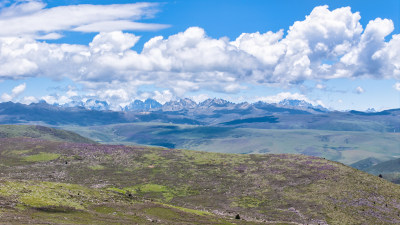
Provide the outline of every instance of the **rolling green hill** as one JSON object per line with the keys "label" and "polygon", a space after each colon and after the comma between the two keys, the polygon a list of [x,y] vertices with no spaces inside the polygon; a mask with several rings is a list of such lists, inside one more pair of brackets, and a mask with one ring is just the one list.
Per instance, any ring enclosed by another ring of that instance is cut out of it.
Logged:
{"label": "rolling green hill", "polygon": [[24,137],[27,138],[35,138],[47,140],[82,143],[95,143],[95,142],[87,138],[81,136],[73,132],[57,129],[36,125],[0,125],[0,138]]}
{"label": "rolling green hill", "polygon": [[163,224],[263,224],[268,223],[279,224],[400,224],[400,186],[380,178],[349,167],[342,164],[311,156],[284,154],[226,154],[162,148],[58,142],[29,138],[1,138],[0,143],[0,220],[6,222],[23,223],[90,224],[143,224],[156,222]]}

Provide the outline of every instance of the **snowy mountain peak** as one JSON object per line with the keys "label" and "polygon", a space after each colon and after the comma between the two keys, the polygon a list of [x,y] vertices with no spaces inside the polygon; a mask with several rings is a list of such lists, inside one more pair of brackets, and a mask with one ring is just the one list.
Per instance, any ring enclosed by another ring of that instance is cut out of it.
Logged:
{"label": "snowy mountain peak", "polygon": [[312,108],[313,106],[314,105],[304,100],[292,99],[284,99],[278,103],[278,105],[287,106],[297,107],[304,108]]}

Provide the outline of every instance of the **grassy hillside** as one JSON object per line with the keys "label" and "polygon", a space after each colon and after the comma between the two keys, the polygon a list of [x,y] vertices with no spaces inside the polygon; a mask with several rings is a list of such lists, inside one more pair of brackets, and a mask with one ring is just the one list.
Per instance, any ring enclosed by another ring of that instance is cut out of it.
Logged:
{"label": "grassy hillside", "polygon": [[31,138],[35,138],[47,140],[60,141],[66,142],[89,143],[95,143],[95,142],[87,138],[81,136],[73,132],[41,126],[35,125],[32,126],[28,125],[0,125],[0,138],[22,137]]}
{"label": "grassy hillside", "polygon": [[177,148],[206,151],[210,152],[233,153],[296,153],[314,156],[322,157],[347,164],[351,164],[369,157],[373,157],[383,161],[388,160],[400,155],[400,137],[399,133],[388,133],[360,131],[338,131],[303,129],[264,129],[206,126],[200,126],[154,123],[135,123],[131,124],[116,124],[116,125],[84,127],[74,126],[62,127],[78,133],[93,140],[103,143],[139,144],[144,145],[162,146],[170,148]]}
{"label": "grassy hillside", "polygon": [[[258,223],[295,224],[400,224],[400,187],[385,180],[338,163],[315,157],[300,155],[274,154],[260,155],[255,154],[245,155],[212,153],[149,147],[135,147],[78,143],[66,143],[24,138],[2,138],[0,142],[0,217],[2,221],[18,223],[73,223],[86,224],[136,223],[141,224],[155,222],[163,224],[212,224],[253,224]],[[240,220],[234,218],[240,216]]]}

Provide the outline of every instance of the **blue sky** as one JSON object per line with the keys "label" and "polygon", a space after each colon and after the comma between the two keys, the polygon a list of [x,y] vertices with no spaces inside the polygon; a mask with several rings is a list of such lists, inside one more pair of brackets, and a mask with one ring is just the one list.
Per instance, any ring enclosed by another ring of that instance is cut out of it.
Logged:
{"label": "blue sky", "polygon": [[277,102],[286,98],[301,99],[333,109],[341,110],[374,108],[378,110],[400,107],[400,38],[399,34],[400,2],[396,0],[390,1],[308,1],[216,0],[139,1],[50,1],[3,1],[0,11],[0,81],[0,101],[11,101],[29,103],[43,99],[50,103],[64,104],[74,100],[81,101],[91,98],[108,101],[116,109],[136,99],[154,98],[161,102],[187,97],[200,101],[210,97],[223,98],[234,102],[263,100],[269,102]]}

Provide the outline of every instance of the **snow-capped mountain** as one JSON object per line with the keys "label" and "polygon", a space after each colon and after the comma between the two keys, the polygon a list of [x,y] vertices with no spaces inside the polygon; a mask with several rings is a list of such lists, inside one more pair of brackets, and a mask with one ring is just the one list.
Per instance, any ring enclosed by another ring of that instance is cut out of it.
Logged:
{"label": "snow-capped mountain", "polygon": [[102,111],[106,110],[110,110],[110,108],[109,104],[105,101],[96,100],[92,99],[88,99],[84,104],[84,107],[88,109]]}
{"label": "snow-capped mountain", "polygon": [[197,107],[197,103],[192,100],[188,98],[184,98],[177,101],[171,101],[167,102],[162,106],[162,110],[165,111],[177,111],[184,110],[193,109]]}
{"label": "snow-capped mountain", "polygon": [[327,111],[329,110],[320,105],[316,105],[311,103],[304,100],[292,99],[285,99],[276,104],[279,106],[289,107],[297,109],[309,110],[308,109],[320,111]]}
{"label": "snow-capped mountain", "polygon": [[124,111],[150,111],[159,109],[163,106],[160,103],[153,99],[146,99],[144,102],[140,100],[136,100],[129,104],[130,105],[125,106]]}
{"label": "snow-capped mountain", "polygon": [[110,110],[110,105],[105,101],[98,100],[94,99],[88,99],[85,101],[73,101],[66,103],[62,105],[54,104],[56,106],[60,106],[64,108],[75,107],[82,107],[90,110],[103,111]]}

